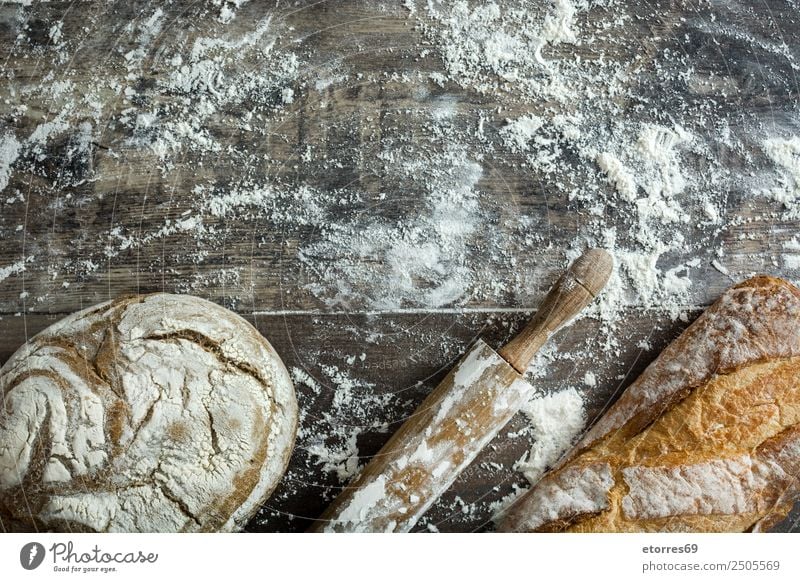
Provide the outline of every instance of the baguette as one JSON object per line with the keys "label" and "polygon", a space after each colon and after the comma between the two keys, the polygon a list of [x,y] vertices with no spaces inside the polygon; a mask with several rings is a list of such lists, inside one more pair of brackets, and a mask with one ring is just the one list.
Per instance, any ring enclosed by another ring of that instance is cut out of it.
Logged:
{"label": "baguette", "polygon": [[800,471],[800,290],[784,280],[760,275],[729,289],[656,359],[556,467],[511,506],[498,521],[500,531],[647,532],[655,531],[736,532],[766,530],[787,515],[798,495]]}

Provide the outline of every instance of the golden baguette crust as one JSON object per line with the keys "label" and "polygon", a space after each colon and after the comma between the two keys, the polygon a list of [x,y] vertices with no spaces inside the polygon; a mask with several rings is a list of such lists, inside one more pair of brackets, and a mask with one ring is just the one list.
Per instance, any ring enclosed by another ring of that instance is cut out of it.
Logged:
{"label": "golden baguette crust", "polygon": [[800,290],[782,279],[758,276],[728,290],[676,340],[662,352],[557,467],[511,506],[499,525],[504,531],[735,531],[763,530],[783,518],[791,509],[797,493],[800,474]]}

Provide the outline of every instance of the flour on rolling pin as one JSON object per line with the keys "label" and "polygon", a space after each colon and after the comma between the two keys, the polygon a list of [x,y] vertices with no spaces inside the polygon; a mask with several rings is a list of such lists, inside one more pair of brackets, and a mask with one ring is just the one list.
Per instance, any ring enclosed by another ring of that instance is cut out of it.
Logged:
{"label": "flour on rolling pin", "polygon": [[[477,344],[450,373],[453,388],[443,399],[436,399],[433,392],[407,422],[417,426],[429,423],[423,432],[398,431],[385,449],[399,450],[403,453],[378,475],[363,475],[354,486],[358,489],[335,519],[325,524],[322,531],[408,531],[414,526],[418,518],[436,499],[436,492],[446,490],[465,467],[510,419],[529,397],[532,387],[518,376],[511,366],[484,342],[478,339]],[[487,433],[483,427],[488,421],[497,429]]]}
{"label": "flour on rolling pin", "polygon": [[347,487],[312,527],[312,531],[409,531],[434,501],[443,493],[528,400],[533,388],[523,380],[523,375],[536,353],[552,334],[574,318],[603,288],[611,273],[612,259],[604,250],[590,249],[575,261],[554,285],[527,326],[497,353],[480,339],[461,361],[430,394],[364,469],[351,487]]}

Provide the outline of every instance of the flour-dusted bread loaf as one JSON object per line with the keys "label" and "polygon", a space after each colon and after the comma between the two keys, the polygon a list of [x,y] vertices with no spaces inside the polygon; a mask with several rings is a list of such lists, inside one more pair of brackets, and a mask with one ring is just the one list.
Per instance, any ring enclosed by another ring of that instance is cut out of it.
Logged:
{"label": "flour-dusted bread loaf", "polygon": [[584,437],[561,464],[512,505],[498,526],[505,531],[639,532],[654,531],[740,532],[765,530],[790,512],[800,486],[800,290],[781,279],[759,276],[730,289],[655,360]]}
{"label": "flour-dusted bread loaf", "polygon": [[267,341],[243,318],[211,302],[188,296],[157,294],[117,299],[71,315],[40,333],[16,352],[0,370],[0,390],[4,396],[0,412],[0,530],[121,531],[125,532],[230,531],[241,528],[270,495],[286,468],[296,433],[297,407],[292,383],[282,362]]}

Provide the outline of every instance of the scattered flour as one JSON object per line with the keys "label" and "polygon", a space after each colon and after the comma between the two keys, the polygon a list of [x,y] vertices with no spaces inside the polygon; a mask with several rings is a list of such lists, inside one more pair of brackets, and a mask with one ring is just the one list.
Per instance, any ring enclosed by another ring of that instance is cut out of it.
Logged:
{"label": "scattered flour", "polygon": [[[302,248],[298,257],[313,271],[325,265],[320,281],[309,286],[315,295],[326,298],[329,306],[362,307],[378,310],[388,310],[421,305],[431,308],[446,306],[464,298],[472,286],[476,274],[468,248],[479,226],[481,218],[476,186],[482,175],[482,165],[470,159],[462,147],[454,146],[441,154],[436,154],[424,162],[415,160],[402,162],[393,169],[399,182],[424,178],[423,207],[409,208],[407,214],[399,219],[388,220],[378,215],[371,217],[357,217],[357,223],[320,223],[321,233],[320,240]],[[405,152],[384,152],[384,158],[389,162]],[[353,304],[359,293],[366,294],[366,305]],[[360,290],[366,283],[366,290]]]}
{"label": "scattered flour", "polygon": [[[398,409],[397,398],[390,394],[375,394],[374,385],[354,378],[335,365],[322,366],[324,377],[318,380],[312,377],[305,371],[295,367],[291,371],[291,377],[300,390],[299,397],[302,420],[298,435],[297,449],[304,451],[313,466],[327,474],[334,474],[338,483],[343,485],[350,481],[360,468],[358,439],[364,432],[386,432],[391,412]],[[310,396],[317,398],[330,395],[330,407],[321,417],[311,418],[305,415],[305,401]],[[306,393],[303,389],[309,389],[311,394]]]}
{"label": "scattered flour", "polygon": [[[431,121],[412,142],[400,132],[388,132],[370,170],[383,173],[385,181],[405,184],[419,196],[403,216],[382,216],[380,205],[392,192],[365,192],[352,184],[332,193],[303,182],[290,184],[244,176],[240,184],[201,179],[196,186],[199,204],[187,229],[174,222],[144,233],[112,224],[105,255],[68,263],[78,277],[92,276],[85,268],[182,232],[208,247],[218,243],[227,230],[217,225],[229,218],[256,223],[264,218],[300,233],[307,225],[315,227],[315,240],[302,239],[294,258],[304,269],[302,285],[328,309],[394,310],[400,308],[434,309],[487,300],[500,303],[539,283],[524,271],[536,267],[535,259],[520,267],[519,261],[547,241],[527,216],[506,218],[503,231],[483,226],[493,211],[490,191],[482,187],[488,160],[515,154],[532,173],[545,177],[554,196],[567,196],[587,218],[579,222],[566,261],[590,243],[607,247],[618,259],[615,288],[593,312],[606,323],[609,346],[617,342],[613,329],[625,308],[658,310],[676,319],[704,297],[691,285],[693,267],[679,261],[689,237],[697,238],[695,212],[700,208],[711,234],[727,221],[716,195],[729,185],[722,179],[710,194],[697,167],[698,156],[713,157],[716,139],[731,143],[730,130],[696,135],[686,129],[708,114],[685,106],[674,120],[657,119],[657,105],[632,112],[618,104],[619,98],[640,99],[633,74],[640,56],[632,46],[611,58],[569,58],[573,47],[603,51],[602,42],[624,44],[624,28],[632,16],[612,0],[586,1],[560,0],[535,6],[516,0],[502,3],[434,0],[405,3],[405,14],[427,41],[420,53],[435,52],[442,59],[444,79],[468,91],[494,95],[501,107],[477,111],[477,126],[472,132],[458,126],[459,100],[451,95],[432,111]],[[147,12],[123,30],[133,48],[123,55],[127,74],[120,78],[111,71],[100,72],[97,92],[79,101],[64,82],[39,90],[45,96],[57,96],[66,105],[55,118],[41,122],[27,139],[4,133],[0,149],[0,187],[8,183],[14,169],[29,170],[28,157],[43,161],[49,142],[71,130],[76,136],[70,160],[89,161],[99,125],[105,116],[102,90],[116,92],[129,102],[114,121],[127,136],[116,148],[154,157],[166,176],[189,151],[211,161],[225,155],[246,169],[258,159],[246,139],[265,139],[299,101],[352,81],[355,74],[334,59],[308,77],[304,67],[311,56],[293,47],[292,31],[273,10],[232,32],[235,15],[252,6],[241,0],[214,0],[218,18],[196,35],[165,38],[162,31],[170,17],[165,7]],[[798,138],[766,138],[763,149],[778,171],[778,183],[770,195],[793,215],[797,188]],[[152,84],[135,85],[158,43],[157,65],[167,71]],[[480,243],[491,250],[492,265],[474,263],[471,249]],[[657,64],[681,69],[684,57],[672,55]],[[226,136],[234,127],[246,140],[233,147]],[[63,42],[64,32],[56,20],[49,36]],[[499,116],[506,103],[520,114]],[[313,161],[315,153],[310,145],[301,160]],[[363,204],[378,201],[372,213],[362,212]],[[489,124],[502,126],[494,135],[485,133]],[[403,80],[423,84],[427,78],[410,76]],[[331,158],[330,171],[346,167]],[[247,102],[247,114],[231,116]],[[710,167],[712,178],[721,175],[718,165]]]}
{"label": "scattered flour", "polygon": [[450,78],[464,87],[482,92],[517,92],[527,95],[543,94],[554,99],[565,99],[564,88],[550,62],[546,61],[542,53],[547,46],[566,42],[573,43],[578,41],[574,27],[578,6],[585,10],[589,3],[558,0],[541,20],[522,3],[508,3],[519,7],[501,7],[493,1],[472,7],[465,0],[428,2],[426,16],[434,21],[434,26],[423,20],[421,25],[428,35],[437,42]]}
{"label": "scattered flour", "polygon": [[532,115],[527,115],[512,121],[510,119],[507,124],[500,133],[513,152],[528,150],[528,145],[536,133],[542,126],[544,122],[540,117]]}

